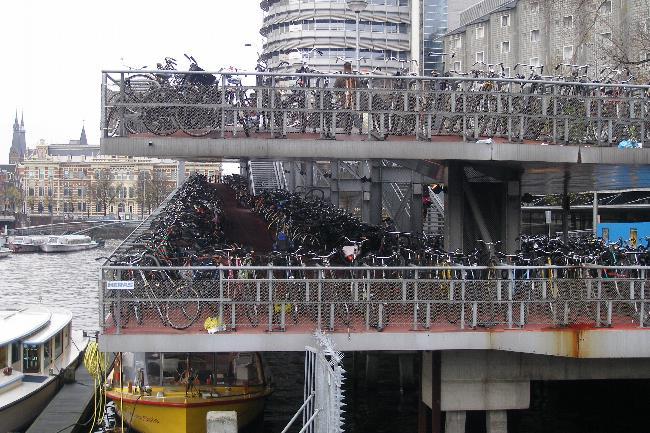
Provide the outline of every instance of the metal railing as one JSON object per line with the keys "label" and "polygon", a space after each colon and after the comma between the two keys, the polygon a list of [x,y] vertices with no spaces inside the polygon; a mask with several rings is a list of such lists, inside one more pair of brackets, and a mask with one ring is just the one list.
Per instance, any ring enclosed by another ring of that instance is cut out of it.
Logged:
{"label": "metal railing", "polygon": [[[104,266],[101,271],[100,304],[101,329],[119,334],[125,327],[131,329],[170,326],[174,328],[200,330],[207,317],[218,319],[221,331],[232,332],[244,328],[270,331],[327,329],[336,332],[365,332],[388,329],[402,330],[457,329],[484,327],[523,328],[529,326],[563,326],[580,324],[594,326],[632,325],[645,328],[650,322],[650,267],[607,267],[594,265],[577,267],[516,267],[508,266],[486,267],[275,267],[148,267]],[[133,281],[116,288],[112,281]]]}
{"label": "metal railing", "polygon": [[290,75],[249,72],[212,73],[218,78],[214,86],[188,85],[187,76],[198,72],[156,71],[104,71],[101,97],[103,137],[110,137],[146,133],[169,135],[182,131],[189,136],[237,137],[258,135],[284,138],[291,134],[315,134],[321,138],[334,138],[336,134],[362,133],[375,140],[383,140],[386,136],[402,135],[427,140],[437,135],[450,135],[470,139],[498,136],[510,141],[534,140],[546,143],[612,145],[631,138],[643,146],[650,138],[650,86],[579,83],[533,80],[457,77],[436,77],[299,74]]}

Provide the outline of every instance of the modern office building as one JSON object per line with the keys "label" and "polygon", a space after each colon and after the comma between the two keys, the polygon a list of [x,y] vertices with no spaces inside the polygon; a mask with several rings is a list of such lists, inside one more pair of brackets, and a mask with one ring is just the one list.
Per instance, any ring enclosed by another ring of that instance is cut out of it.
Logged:
{"label": "modern office building", "polygon": [[[650,32],[650,0],[567,0],[561,1],[519,0],[485,0],[460,13],[460,27],[449,31],[445,37],[445,52],[456,54],[452,60],[450,55],[444,69],[451,71],[468,72],[479,62],[496,65],[502,62],[506,73],[511,76],[527,71],[529,66],[545,66],[543,75],[562,74],[588,75],[592,78],[605,74],[620,80],[620,74],[607,72],[607,66],[621,70],[627,63],[637,77],[648,76],[649,63],[638,63],[650,58],[647,36]],[[555,67],[561,64],[585,66],[579,70],[570,66],[560,66],[555,73]],[[517,71],[513,70],[517,64],[524,65]]]}
{"label": "modern office building", "polygon": [[420,28],[419,44],[413,44],[419,47],[419,52],[412,57],[419,59],[421,73],[426,76],[430,76],[434,70],[441,73],[444,69],[445,57],[443,56],[444,48],[444,36],[449,30],[457,28],[459,24],[461,11],[475,4],[477,0],[419,0],[419,5],[414,5],[413,21],[412,28]]}
{"label": "modern office building", "polygon": [[[285,72],[294,72],[304,63],[319,71],[334,72],[342,70],[342,61],[348,61],[356,66],[356,14],[349,9],[345,0],[316,1],[312,0],[266,0],[261,2],[261,8],[266,12],[260,32],[266,39],[262,55],[272,71]],[[362,71],[371,71],[376,67],[393,74],[400,67],[413,68],[409,61],[411,57],[411,2],[421,0],[368,0],[368,6],[360,14],[360,62]]]}

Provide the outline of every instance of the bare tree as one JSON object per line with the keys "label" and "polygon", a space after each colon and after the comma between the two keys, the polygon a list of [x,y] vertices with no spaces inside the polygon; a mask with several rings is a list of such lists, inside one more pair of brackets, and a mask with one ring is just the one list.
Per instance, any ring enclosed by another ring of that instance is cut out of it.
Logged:
{"label": "bare tree", "polygon": [[115,201],[118,191],[113,184],[114,176],[109,169],[101,169],[96,175],[94,183],[91,187],[91,194],[96,203],[100,204],[103,210],[103,215],[107,216],[107,207]]}

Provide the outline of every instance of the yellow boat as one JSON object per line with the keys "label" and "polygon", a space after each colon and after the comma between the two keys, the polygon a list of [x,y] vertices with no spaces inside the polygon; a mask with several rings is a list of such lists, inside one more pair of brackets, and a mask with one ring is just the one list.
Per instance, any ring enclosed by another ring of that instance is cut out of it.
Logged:
{"label": "yellow boat", "polygon": [[114,401],[117,412],[127,425],[142,433],[206,433],[206,416],[209,411],[236,411],[239,429],[262,417],[266,398],[272,391],[260,354],[251,352],[230,353],[123,353],[117,360],[105,392],[108,398]]}

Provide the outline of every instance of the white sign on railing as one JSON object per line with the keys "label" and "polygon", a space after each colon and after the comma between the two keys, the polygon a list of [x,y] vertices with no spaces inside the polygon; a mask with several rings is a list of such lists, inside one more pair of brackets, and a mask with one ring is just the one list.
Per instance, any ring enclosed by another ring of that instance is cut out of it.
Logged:
{"label": "white sign on railing", "polygon": [[109,290],[133,290],[134,288],[134,281],[107,281],[106,284],[106,289]]}

